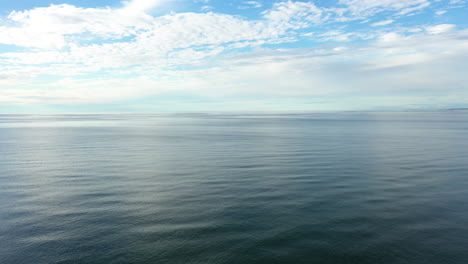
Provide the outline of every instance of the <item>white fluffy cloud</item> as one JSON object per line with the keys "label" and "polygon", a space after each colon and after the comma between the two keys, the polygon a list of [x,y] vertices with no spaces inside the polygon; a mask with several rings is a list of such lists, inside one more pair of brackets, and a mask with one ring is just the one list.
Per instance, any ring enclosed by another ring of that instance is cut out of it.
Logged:
{"label": "white fluffy cloud", "polygon": [[[20,92],[12,89],[0,90],[0,102],[71,104],[94,103],[108,103],[149,96],[182,94],[212,98],[227,98],[239,96],[248,96],[274,98],[281,97],[297,97],[310,96],[320,98],[331,98],[344,94],[349,97],[370,96],[394,96],[394,91],[399,91],[405,95],[422,95],[430,91],[442,101],[453,96],[468,96],[464,73],[458,70],[468,58],[468,47],[463,40],[468,38],[468,31],[464,30],[453,34],[431,34],[421,33],[416,35],[392,37],[389,41],[387,34],[381,36],[384,41],[379,40],[366,45],[337,49],[326,49],[314,48],[300,51],[260,50],[247,56],[241,55],[219,59],[208,68],[204,67],[188,71],[160,71],[151,66],[137,69],[146,77],[103,79],[88,79],[82,80],[66,79]],[[451,46],[450,52],[445,48]]]}
{"label": "white fluffy cloud", "polygon": [[[175,13],[158,17],[149,16],[146,12],[157,7],[168,0],[134,0],[126,3],[120,8],[82,8],[66,4],[54,5],[22,11],[12,11],[7,18],[7,24],[0,27],[0,44],[4,44],[47,49],[60,49],[67,48],[73,45],[99,45],[103,42],[116,42],[126,39],[122,42],[133,44],[137,42],[146,45],[167,50],[198,45],[257,40],[262,39],[279,39],[285,36],[289,31],[309,27],[317,26],[334,21],[344,21],[369,16],[379,12],[391,10],[403,13],[408,9],[421,8],[429,4],[428,0],[397,1],[393,0],[378,1],[372,0],[340,0],[341,8],[325,8],[316,6],[313,2],[288,1],[275,3],[272,8],[263,12],[263,20],[249,20],[237,16],[215,13]],[[374,26],[389,24],[394,20],[388,20],[374,23]],[[251,1],[243,1],[252,6],[258,6],[259,2]]]}
{"label": "white fluffy cloud", "polygon": [[189,13],[171,14],[159,17],[152,17],[144,12],[163,1],[144,1],[136,0],[125,4],[123,8],[118,9],[104,8],[81,8],[65,4],[22,11],[14,11],[8,16],[11,26],[0,26],[0,43],[27,47],[50,48],[60,49],[73,44],[78,45],[84,41],[98,44],[104,40],[112,39],[116,40],[128,37],[134,38],[140,42],[167,50],[194,45],[217,44],[236,41],[277,38],[289,29],[301,27],[305,25],[300,19],[320,21],[320,10],[312,4],[296,2],[277,3],[273,9],[265,13],[266,20],[250,21],[236,16],[213,13]]}
{"label": "white fluffy cloud", "polygon": [[[213,98],[252,96],[273,98],[294,97],[327,97],[390,94],[394,91],[409,89],[408,93],[453,87],[446,91],[446,96],[467,95],[456,84],[465,78],[461,71],[464,59],[468,59],[467,30],[458,30],[454,24],[424,25],[409,28],[399,27],[392,30],[382,26],[393,24],[400,17],[425,8],[430,4],[429,0],[340,0],[338,6],[324,8],[310,2],[292,1],[276,2],[255,20],[240,16],[212,12],[202,13],[187,12],[153,16],[148,13],[164,4],[162,0],[145,1],[136,0],[123,3],[121,8],[82,8],[65,4],[11,12],[0,27],[0,43],[27,48],[21,50],[0,53],[0,103],[19,104],[64,104],[109,103],[168,94],[180,94]],[[329,42],[328,46],[294,49],[268,48],[267,44],[293,42],[305,38],[318,42]],[[371,26],[364,31],[348,29],[343,21],[352,20]],[[436,76],[438,68],[444,75],[436,80],[429,80],[427,76]],[[387,12],[384,19],[374,17],[379,12]],[[248,6],[255,7],[258,2],[244,1]],[[367,40],[359,44],[349,42],[356,39]]]}
{"label": "white fluffy cloud", "polygon": [[153,18],[147,15],[135,16],[121,9],[116,10],[108,8],[81,8],[66,4],[61,4],[43,8],[36,8],[24,11],[14,11],[8,16],[11,26],[4,26],[0,27],[0,43],[16,45],[20,46],[46,48],[62,48],[82,34],[88,33],[91,36],[82,36],[85,38],[120,38],[132,35],[141,30],[147,29]]}
{"label": "white fluffy cloud", "polygon": [[168,1],[169,0],[131,0],[133,1],[125,2],[125,6],[122,11],[125,13],[135,14],[136,15],[140,15],[149,11],[159,6]]}

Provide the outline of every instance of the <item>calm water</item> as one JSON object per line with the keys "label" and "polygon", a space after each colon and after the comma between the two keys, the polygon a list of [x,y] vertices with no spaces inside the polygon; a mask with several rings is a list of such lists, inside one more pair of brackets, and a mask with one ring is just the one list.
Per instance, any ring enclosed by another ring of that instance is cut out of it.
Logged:
{"label": "calm water", "polygon": [[0,263],[273,263],[368,263],[373,264],[396,263],[468,263],[468,111],[443,111],[437,112],[355,113],[326,113],[291,115],[55,115],[46,116],[0,115]]}

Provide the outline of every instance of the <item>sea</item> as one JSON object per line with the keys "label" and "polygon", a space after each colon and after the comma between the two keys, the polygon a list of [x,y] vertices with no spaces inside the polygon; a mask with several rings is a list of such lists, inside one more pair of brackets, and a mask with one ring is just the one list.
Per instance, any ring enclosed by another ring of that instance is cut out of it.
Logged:
{"label": "sea", "polygon": [[468,111],[445,111],[277,113],[93,114],[39,115],[0,115],[0,264],[96,263],[163,263],[186,264],[235,263],[404,264],[468,264]]}

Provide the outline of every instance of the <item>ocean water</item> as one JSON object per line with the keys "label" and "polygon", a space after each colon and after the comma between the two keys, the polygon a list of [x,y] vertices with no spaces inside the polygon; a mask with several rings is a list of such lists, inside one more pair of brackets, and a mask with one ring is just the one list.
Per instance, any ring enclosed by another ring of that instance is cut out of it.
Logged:
{"label": "ocean water", "polygon": [[432,112],[352,112],[297,114],[218,114],[116,115],[0,115],[0,263],[265,263],[359,263],[380,264],[391,263],[432,264],[468,263],[468,111],[436,111]]}

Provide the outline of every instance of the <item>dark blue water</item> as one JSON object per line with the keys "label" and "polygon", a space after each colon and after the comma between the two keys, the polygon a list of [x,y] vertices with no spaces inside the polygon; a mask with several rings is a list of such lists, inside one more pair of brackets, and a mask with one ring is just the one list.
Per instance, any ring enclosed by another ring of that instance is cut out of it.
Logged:
{"label": "dark blue water", "polygon": [[223,115],[219,114],[161,115],[0,115],[0,263],[297,263],[422,263],[468,263],[468,111],[442,111],[438,112],[405,112],[383,113],[362,112],[277,115]]}

